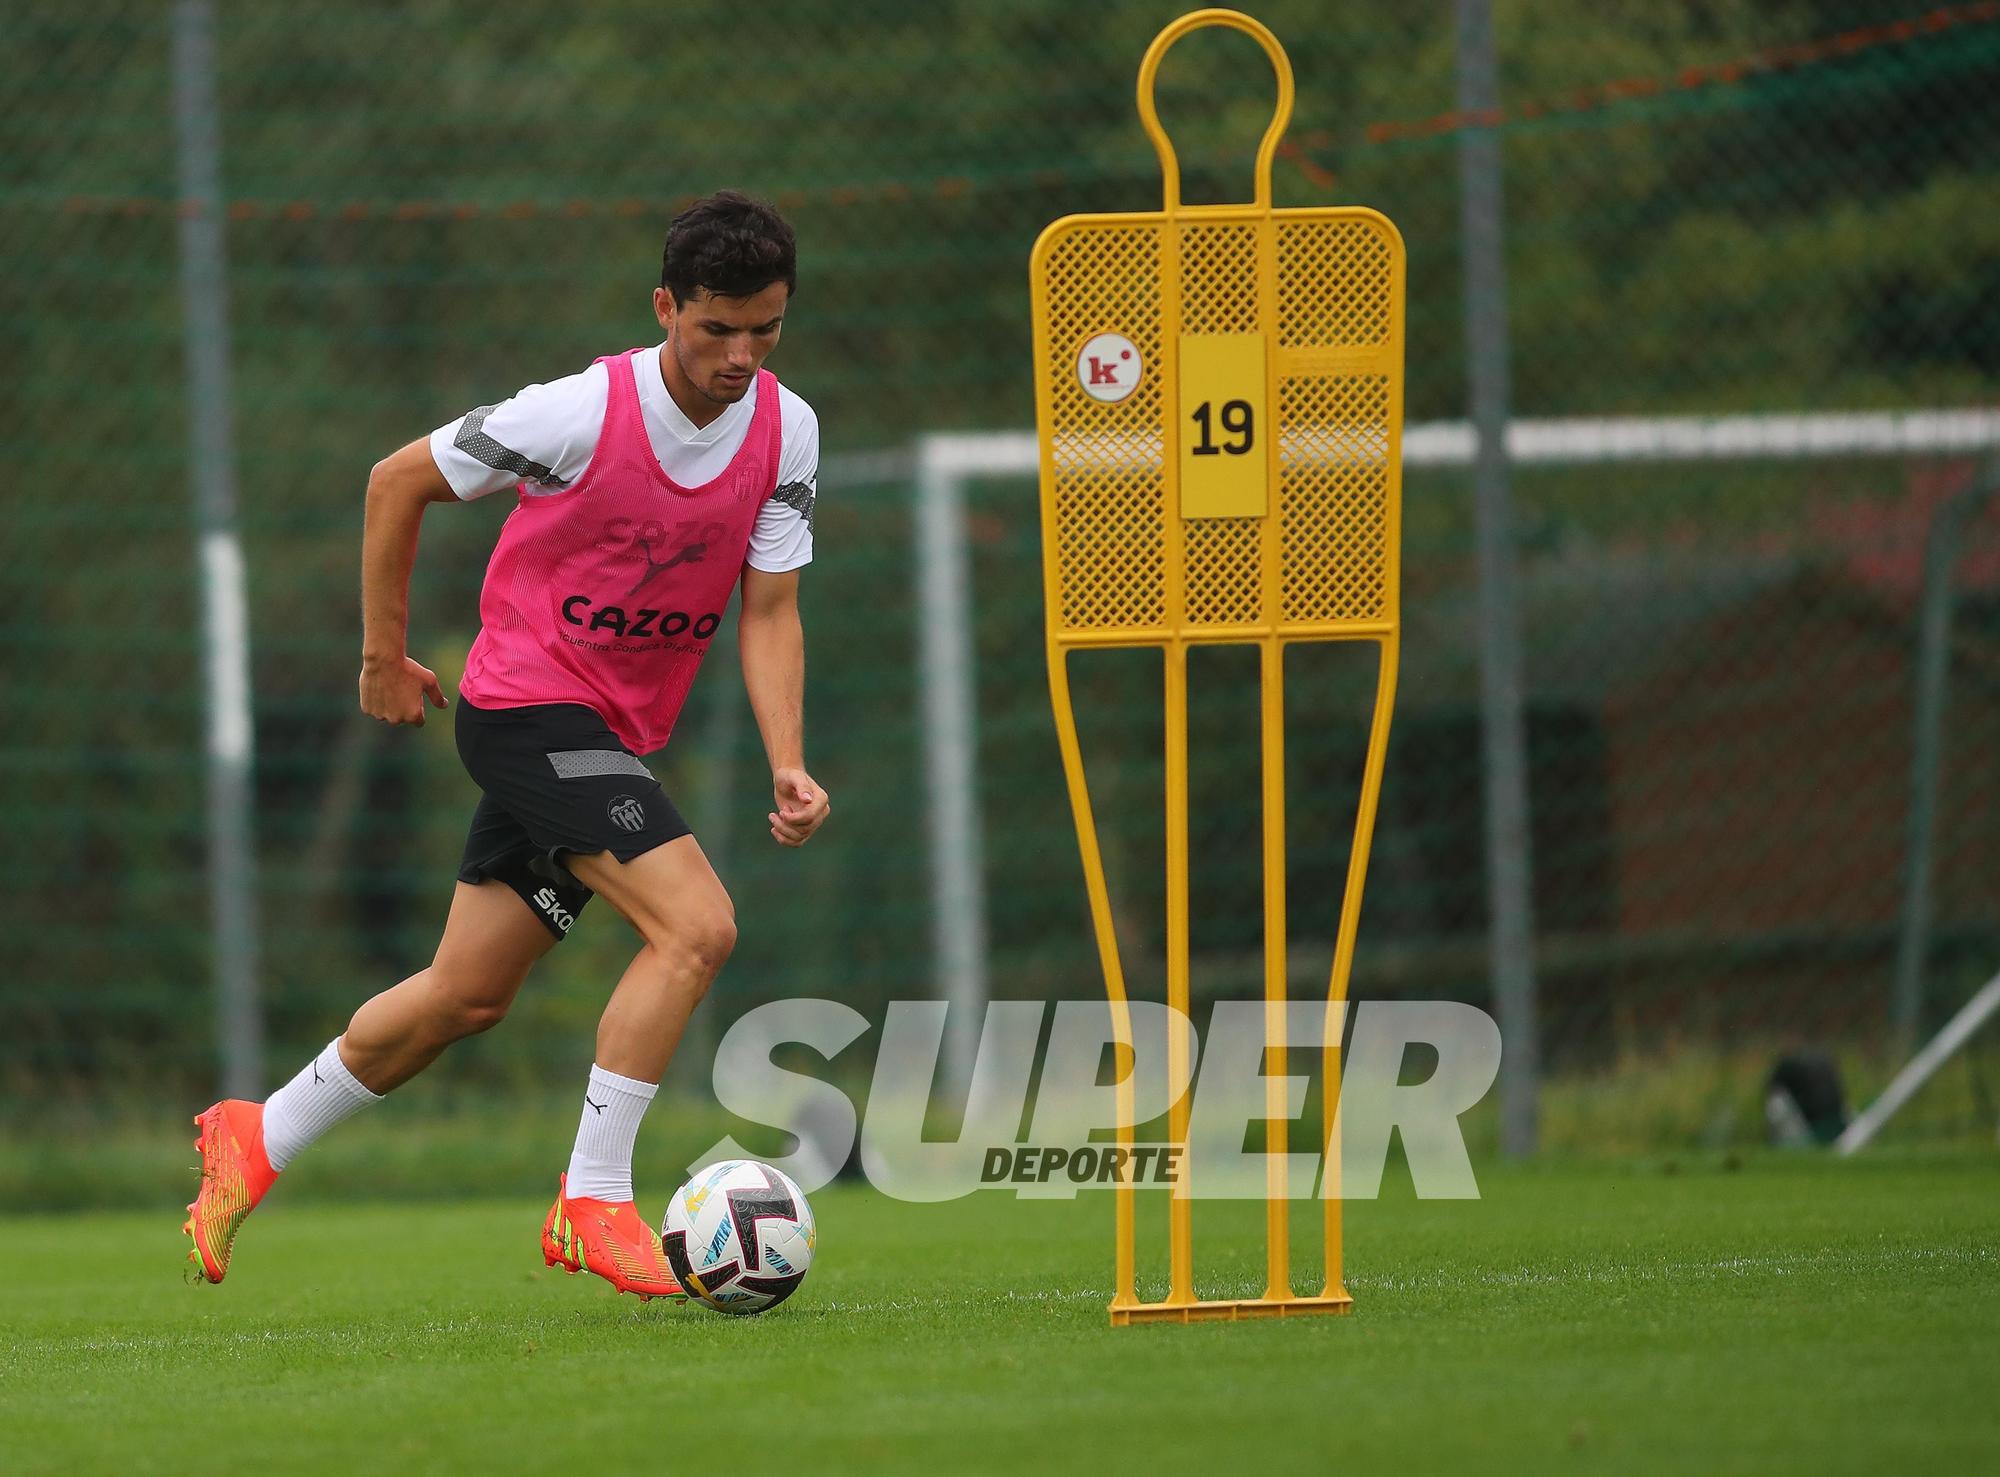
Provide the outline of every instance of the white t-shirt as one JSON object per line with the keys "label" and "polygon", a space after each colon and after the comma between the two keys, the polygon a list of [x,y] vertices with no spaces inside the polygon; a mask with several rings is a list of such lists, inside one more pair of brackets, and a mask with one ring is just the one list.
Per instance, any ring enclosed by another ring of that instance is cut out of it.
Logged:
{"label": "white t-shirt", "polygon": [[[511,399],[473,411],[435,430],[428,439],[434,461],[459,499],[470,500],[522,483],[530,493],[563,491],[585,472],[601,432],[609,393],[608,365],[595,363],[578,374],[526,387]],[[748,547],[747,564],[764,573],[783,573],[811,562],[819,437],[816,414],[801,397],[780,384],[781,458],[776,491],[762,506]],[[745,396],[704,427],[696,428],[675,403],[663,382],[658,348],[635,351],[634,367],[644,425],[654,452],[667,476],[682,487],[700,487],[722,472],[740,449],[750,427],[759,388],[754,379]]]}

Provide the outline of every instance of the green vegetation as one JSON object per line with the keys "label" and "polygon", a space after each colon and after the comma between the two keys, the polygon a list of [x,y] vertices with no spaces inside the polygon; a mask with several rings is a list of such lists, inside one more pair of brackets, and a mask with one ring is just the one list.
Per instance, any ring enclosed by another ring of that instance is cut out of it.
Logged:
{"label": "green vegetation", "polygon": [[[353,712],[360,493],[372,461],[454,415],[653,333],[646,305],[664,223],[678,200],[729,183],[774,195],[799,226],[803,285],[773,368],[819,408],[830,452],[905,446],[917,432],[1029,424],[1027,250],[1041,226],[1066,211],[1151,208],[1159,186],[1130,87],[1145,42],[1192,0],[797,2],[732,13],[726,45],[661,19],[658,5],[216,4],[239,491],[251,606],[263,988],[275,1074],[327,1039],[359,999],[428,958],[472,796],[444,725],[389,734]],[[0,637],[0,830],[30,865],[0,901],[0,1091],[11,1104],[136,1080],[194,1098],[212,1083],[197,562],[189,542],[168,7],[148,0],[14,0],[0,36],[34,100],[0,117],[0,309],[12,336],[0,392],[18,425]],[[1914,0],[1499,1],[1496,5],[1516,410],[1532,416],[1989,405],[2000,369],[1999,24],[1965,22],[1684,87],[1682,75],[1928,10]],[[1864,1039],[1886,1002],[1896,857],[1856,849],[1837,895],[1775,944],[1726,928],[1696,936],[1663,984],[1642,930],[1619,921],[1620,864],[1672,825],[1613,812],[1605,793],[1617,745],[1596,720],[1607,674],[1642,672],[1725,581],[1864,559],[1907,601],[1921,518],[1958,471],[1883,461],[1525,470],[1517,480],[1541,943],[1549,1061],[1560,1071],[1610,1060],[1618,1012],[1706,987],[1740,1009],[1710,1040],[1807,1030]],[[663,767],[746,919],[716,1013],[785,993],[879,1003],[933,994],[908,484],[828,475],[806,593],[813,770],[841,800],[836,820],[802,857],[765,843],[762,755],[720,651]],[[1462,475],[1422,469],[1408,481],[1405,669],[1356,971],[1357,993],[1399,991],[1391,952],[1421,953],[1423,990],[1478,1001],[1485,987],[1470,502]],[[1371,204],[1399,223],[1410,249],[1408,415],[1420,421],[1463,413],[1457,134],[1369,128],[1441,118],[1454,106],[1451,8],[1256,0],[1291,55],[1299,89],[1277,202]],[[995,987],[1011,995],[1094,997],[1099,989],[1045,697],[1034,492],[1020,479],[973,489],[979,714]],[[504,1034],[441,1068],[459,1090],[494,1097],[568,1080],[626,942],[600,915],[543,967]],[[1306,941],[1331,939],[1360,729],[1354,682],[1295,680],[1294,922]],[[1159,94],[1192,200],[1240,196],[1270,101],[1266,68],[1245,37],[1208,34],[1171,54]],[[1195,696],[1215,785],[1198,809],[1197,950],[1241,954],[1258,918],[1256,820],[1236,787],[1255,711],[1204,685]],[[1760,891],[1777,894],[1853,815],[1899,837],[1907,673],[1840,668],[1825,687],[1876,695],[1866,762],[1818,787],[1840,818],[1773,816]],[[1158,824],[1157,674],[1079,687],[1114,708],[1131,750],[1101,782],[1137,960],[1149,947]],[[412,650],[450,677],[467,648],[503,498],[430,516],[412,594]],[[1939,923],[1983,980],[1995,957],[1994,868],[1943,859]],[[1764,815],[1768,796],[1689,753],[1669,810]],[[1808,608],[1734,655],[1747,680],[1788,670]],[[1979,753],[1987,706],[1953,696],[1951,753]],[[1941,807],[1991,835],[1972,771],[1947,783]],[[1804,961],[1770,980],[1763,951],[1797,944]]]}
{"label": "green vegetation", "polygon": [[[1028,1204],[990,1196],[916,1207],[845,1187],[819,1192],[820,1258],[804,1290],[776,1314],[745,1321],[619,1299],[599,1284],[542,1270],[534,1241],[543,1205],[526,1197],[458,1204],[272,1204],[249,1222],[230,1281],[217,1289],[180,1283],[172,1209],[0,1222],[13,1271],[0,1288],[0,1419],[7,1471],[554,1472],[741,1467],[751,1447],[759,1465],[808,1472],[1362,1471],[1867,1473],[1895,1463],[1945,1471],[1991,1469],[2000,1453],[1989,1396],[1999,1210],[1989,1157],[1935,1155],[1851,1161],[1756,1156],[1740,1166],[1484,1168],[1480,1202],[1413,1202],[1395,1170],[1386,1200],[1349,1207],[1352,1318],[1108,1329],[1109,1198]],[[1197,1206],[1197,1264],[1211,1293],[1258,1288],[1260,1205]]]}

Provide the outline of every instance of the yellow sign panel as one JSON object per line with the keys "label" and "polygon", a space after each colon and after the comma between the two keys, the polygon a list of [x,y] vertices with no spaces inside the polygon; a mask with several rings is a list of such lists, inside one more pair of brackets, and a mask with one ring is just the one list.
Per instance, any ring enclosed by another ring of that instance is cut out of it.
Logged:
{"label": "yellow sign panel", "polygon": [[[1240,788],[1261,797],[1266,1022],[1283,1023],[1287,988],[1285,650],[1296,642],[1369,641],[1380,649],[1376,696],[1337,931],[1322,1058],[1324,1185],[1340,1184],[1334,1120],[1339,1076],[1339,1003],[1345,999],[1389,732],[1400,640],[1400,443],[1403,409],[1405,251],[1394,225],[1364,207],[1274,208],[1270,170],[1294,100],[1290,62],[1267,27],[1233,10],[1204,10],[1182,17],[1156,36],[1139,68],[1138,109],[1162,166],[1160,211],[1066,216],[1042,232],[1031,262],[1048,664],[1053,708],[1116,1040],[1129,1049],[1131,1018],[1105,866],[1085,775],[1069,676],[1071,653],[1105,647],[1158,648],[1163,671],[1166,874],[1164,961],[1167,1005],[1186,1012],[1190,985],[1190,879],[1188,650],[1199,643],[1250,645],[1259,649],[1260,760]],[[1190,1153],[1168,1214],[1168,1294],[1155,1302],[1138,1296],[1132,1187],[1117,1188],[1114,1323],[1344,1312],[1352,1305],[1342,1278],[1339,1198],[1324,1199],[1324,1277],[1315,1293],[1294,1292],[1285,1147],[1289,1120],[1285,1045],[1267,1042],[1267,1281],[1261,1297],[1202,1297],[1195,1287],[1189,1193],[1204,1171]],[[1236,29],[1260,44],[1277,83],[1277,107],[1259,145],[1250,202],[1183,205],[1177,157],[1159,121],[1152,91],[1162,57],[1177,40],[1204,26]],[[1132,1143],[1134,1090],[1129,1071],[1118,1083],[1119,1143]],[[1169,1032],[1168,1080],[1184,1082],[1191,1063],[1182,1031]],[[1187,1096],[1168,1109],[1168,1140],[1188,1146]]]}
{"label": "yellow sign panel", "polygon": [[1182,518],[1263,518],[1269,509],[1269,421],[1266,411],[1266,342],[1260,333],[1180,335],[1178,404],[1180,509]]}

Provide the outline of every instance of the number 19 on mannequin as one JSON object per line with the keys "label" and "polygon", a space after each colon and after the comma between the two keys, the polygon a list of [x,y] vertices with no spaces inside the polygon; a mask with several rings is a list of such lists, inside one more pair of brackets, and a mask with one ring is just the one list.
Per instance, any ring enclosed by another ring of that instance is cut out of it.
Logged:
{"label": "number 19 on mannequin", "polygon": [[1181,516],[1188,518],[1264,517],[1269,512],[1269,452],[1266,442],[1266,340],[1262,334],[1182,334],[1179,339],[1179,487]]}

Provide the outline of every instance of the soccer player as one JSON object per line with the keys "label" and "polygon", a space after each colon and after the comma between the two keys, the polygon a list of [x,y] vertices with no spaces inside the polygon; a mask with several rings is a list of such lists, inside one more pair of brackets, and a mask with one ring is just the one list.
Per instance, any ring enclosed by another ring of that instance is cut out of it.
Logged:
{"label": "soccer player", "polygon": [[796,279],[794,234],[773,208],[731,191],[696,202],[670,223],[653,308],[666,338],[470,413],[380,461],[368,481],[363,549],[361,709],[387,724],[423,724],[426,704],[448,706],[436,675],[406,654],[407,587],[426,507],[518,487],[481,589],[481,626],[459,687],[455,734],[462,761],[480,790],[441,941],[430,966],[365,1002],[342,1033],[264,1103],[226,1099],[199,1115],[202,1182],[186,1226],[202,1276],[221,1282],[240,1226],[290,1161],[327,1130],[421,1072],[452,1042],[498,1024],[536,961],[568,931],[593,894],[602,895],[643,940],[601,1017],[575,1145],[541,1235],[546,1264],[593,1272],[642,1297],[680,1295],[656,1234],[634,1207],[631,1166],[635,1135],[691,1012],[733,949],[733,905],[682,817],[639,757],[664,745],[739,578],[742,677],[774,772],[770,835],[782,846],[804,845],[829,813],[828,794],[804,769],[799,569],[811,559],[819,432],[813,410],[760,366],[776,345]]}

